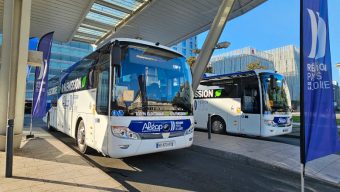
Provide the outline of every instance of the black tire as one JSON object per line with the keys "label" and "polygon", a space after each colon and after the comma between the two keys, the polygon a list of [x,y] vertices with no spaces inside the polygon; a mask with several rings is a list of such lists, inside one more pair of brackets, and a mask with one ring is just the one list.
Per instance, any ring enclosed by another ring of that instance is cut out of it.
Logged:
{"label": "black tire", "polygon": [[86,132],[85,127],[83,120],[82,119],[79,123],[78,128],[77,126],[76,140],[78,148],[79,151],[84,154],[88,153],[88,151],[89,147],[86,145],[85,140],[85,133],[86,135],[85,130]]}
{"label": "black tire", "polygon": [[224,121],[221,117],[213,117],[211,121],[212,121],[211,124],[211,131],[214,133],[222,134],[223,132],[225,135],[226,131],[226,125]]}

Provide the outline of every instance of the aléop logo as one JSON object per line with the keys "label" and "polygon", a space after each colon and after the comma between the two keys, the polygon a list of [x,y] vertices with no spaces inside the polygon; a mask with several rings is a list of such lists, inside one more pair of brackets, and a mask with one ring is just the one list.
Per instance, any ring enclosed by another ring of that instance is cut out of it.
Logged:
{"label": "al\u00e9op logo", "polygon": [[151,120],[143,121],[135,120],[137,121],[132,120],[128,127],[129,127],[130,130],[135,132],[138,133],[162,133],[178,131],[184,131],[190,128],[191,124],[191,120],[189,119],[185,119],[183,120]]}
{"label": "al\u00e9op logo", "polygon": [[142,132],[159,132],[164,131],[162,132],[167,132],[171,130],[172,132],[175,128],[175,122],[171,121],[171,123],[170,124],[166,123],[147,122],[144,123],[142,130]]}
{"label": "al\u00e9op logo", "polygon": [[279,118],[278,121],[279,124],[283,124],[287,123],[287,118]]}
{"label": "al\u00e9op logo", "polygon": [[315,12],[311,9],[307,9],[309,15],[311,27],[311,41],[310,52],[308,58],[310,59],[307,64],[307,86],[308,90],[328,89],[331,88],[331,82],[323,79],[323,73],[327,73],[327,66],[324,61],[326,52],[327,44],[327,26],[325,20],[321,17],[319,12]]}

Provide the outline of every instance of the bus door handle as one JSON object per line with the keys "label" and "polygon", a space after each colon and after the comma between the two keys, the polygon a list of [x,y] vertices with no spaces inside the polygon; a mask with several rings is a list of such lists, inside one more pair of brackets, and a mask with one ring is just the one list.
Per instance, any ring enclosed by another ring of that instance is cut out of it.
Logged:
{"label": "bus door handle", "polygon": [[95,123],[100,123],[100,118],[95,118]]}

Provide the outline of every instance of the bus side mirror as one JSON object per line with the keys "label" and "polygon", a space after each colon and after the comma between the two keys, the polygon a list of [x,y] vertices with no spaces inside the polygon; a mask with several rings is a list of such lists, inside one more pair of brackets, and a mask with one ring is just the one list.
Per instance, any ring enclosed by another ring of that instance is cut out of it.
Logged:
{"label": "bus side mirror", "polygon": [[274,76],[271,76],[270,81],[270,87],[272,90],[277,88],[277,84],[276,79]]}
{"label": "bus side mirror", "polygon": [[114,45],[111,50],[112,61],[112,65],[115,67],[118,67],[116,66],[120,67],[121,63],[121,49],[119,45]]}
{"label": "bus side mirror", "polygon": [[114,44],[112,47],[111,52],[112,62],[112,66],[116,68],[118,78],[119,77],[120,77],[121,60],[121,49],[119,45],[120,44]]}

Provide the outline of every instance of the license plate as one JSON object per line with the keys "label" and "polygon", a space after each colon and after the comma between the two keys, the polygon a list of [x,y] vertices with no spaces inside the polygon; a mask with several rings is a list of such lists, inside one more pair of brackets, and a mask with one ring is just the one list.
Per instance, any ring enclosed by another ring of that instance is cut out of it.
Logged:
{"label": "license plate", "polygon": [[160,142],[156,143],[156,148],[164,148],[173,147],[174,145],[174,141],[168,141],[164,142]]}
{"label": "license plate", "polygon": [[283,133],[288,132],[289,129],[284,129],[283,132],[285,132]]}

